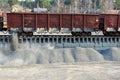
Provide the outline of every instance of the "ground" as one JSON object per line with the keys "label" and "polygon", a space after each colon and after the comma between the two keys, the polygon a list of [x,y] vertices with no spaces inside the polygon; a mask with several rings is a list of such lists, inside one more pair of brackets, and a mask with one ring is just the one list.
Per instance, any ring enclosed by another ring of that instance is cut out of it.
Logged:
{"label": "ground", "polygon": [[102,63],[94,62],[86,62],[88,63],[83,62],[83,63],[66,64],[65,63],[53,64],[47,64],[33,65],[21,66],[17,67],[1,66],[0,69],[0,80],[119,80],[120,78],[120,63],[118,62],[100,62]]}

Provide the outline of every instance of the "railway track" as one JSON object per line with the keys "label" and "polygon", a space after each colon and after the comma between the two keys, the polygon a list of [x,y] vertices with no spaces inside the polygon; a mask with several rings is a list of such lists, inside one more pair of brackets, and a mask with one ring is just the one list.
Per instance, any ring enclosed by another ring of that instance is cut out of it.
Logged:
{"label": "railway track", "polygon": [[[97,36],[79,36],[63,35],[59,36],[61,35],[35,35],[33,36],[29,36],[31,37],[26,36],[22,36],[18,37],[18,43],[20,44],[24,44],[26,43],[30,45],[34,44],[42,46],[47,45],[48,45],[48,44],[53,46],[57,48],[70,48],[77,47],[90,48],[101,49],[113,47],[118,47],[119,49],[120,45],[120,36],[105,36],[101,35]],[[0,44],[10,44],[13,39],[12,40],[12,35],[1,35],[0,38]]]}
{"label": "railway track", "polygon": [[46,36],[39,36],[25,37],[26,36],[19,38],[19,42],[22,43],[27,42],[33,44],[31,43],[43,45],[46,44],[51,44],[58,48],[65,48],[76,47],[91,48],[99,49],[113,47],[120,47],[120,37],[118,36],[64,36],[66,35],[62,36],[56,36],[58,35],[53,36],[49,36],[45,35]]}

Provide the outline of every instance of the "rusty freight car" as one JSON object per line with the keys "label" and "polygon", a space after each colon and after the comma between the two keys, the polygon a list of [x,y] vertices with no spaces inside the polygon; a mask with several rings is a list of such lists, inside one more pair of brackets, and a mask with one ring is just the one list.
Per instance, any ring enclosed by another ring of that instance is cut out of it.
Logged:
{"label": "rusty freight car", "polygon": [[7,27],[8,31],[13,32],[24,33],[25,32],[29,33],[33,32],[34,29],[35,31],[36,26],[35,21],[36,23],[36,18],[34,17],[37,17],[33,14],[29,13],[25,14],[27,13],[21,13],[23,14],[19,13],[11,13],[7,14]]}
{"label": "rusty freight car", "polygon": [[120,23],[119,18],[120,18],[118,14],[102,14],[101,13],[100,18],[102,22],[103,23],[99,23],[103,25],[102,28],[104,36],[105,35],[120,35],[119,29],[119,25]]}
{"label": "rusty freight car", "polygon": [[101,31],[102,31],[104,35],[120,35],[120,28],[119,30],[120,24],[120,15],[116,14],[52,14],[30,13],[8,13],[7,16],[7,23],[8,31],[13,32],[24,33],[28,34],[29,33],[33,34],[34,32],[43,33],[62,33],[60,34],[70,33],[72,35],[91,35],[92,32]]}
{"label": "rusty freight car", "polygon": [[97,14],[74,14],[75,17],[73,19],[74,22],[72,23],[74,24],[73,27],[72,34],[75,35],[91,35],[91,32],[94,32],[99,30],[99,15]]}

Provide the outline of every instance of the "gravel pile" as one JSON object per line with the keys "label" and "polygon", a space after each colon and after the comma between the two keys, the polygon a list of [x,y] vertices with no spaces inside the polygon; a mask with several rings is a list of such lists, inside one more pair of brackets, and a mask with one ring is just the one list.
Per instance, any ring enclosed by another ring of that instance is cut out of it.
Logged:
{"label": "gravel pile", "polygon": [[79,48],[81,47],[73,48],[63,48],[55,49],[57,48],[52,48],[49,46],[45,47],[45,46],[42,47],[38,46],[34,47],[35,45],[33,46],[28,47],[26,46],[22,46],[25,48],[20,48],[15,51],[12,51],[6,48],[6,49],[2,47],[0,53],[0,64],[3,65],[13,65],[18,66],[22,65],[37,64],[43,64],[60,63],[67,63],[84,62],[96,62],[113,61],[120,61],[120,57],[119,48],[115,48],[107,49],[99,51],[96,50],[91,48]]}

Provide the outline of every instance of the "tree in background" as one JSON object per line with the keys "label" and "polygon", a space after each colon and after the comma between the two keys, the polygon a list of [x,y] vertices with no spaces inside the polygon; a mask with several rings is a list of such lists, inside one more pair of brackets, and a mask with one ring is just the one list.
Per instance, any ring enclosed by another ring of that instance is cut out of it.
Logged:
{"label": "tree in background", "polygon": [[10,6],[7,2],[9,1],[6,0],[0,0],[0,10],[4,12],[10,11],[11,10]]}
{"label": "tree in background", "polygon": [[34,8],[34,4],[35,2],[34,1],[26,0],[21,4],[25,3],[24,4],[23,6],[31,9]]}
{"label": "tree in background", "polygon": [[71,4],[71,0],[65,0],[64,3],[66,5],[70,5]]}
{"label": "tree in background", "polygon": [[52,5],[51,8],[51,12],[54,13],[64,13],[65,8],[64,4],[64,0],[54,0]]}
{"label": "tree in background", "polygon": [[11,7],[19,2],[17,1],[19,0],[8,0],[8,3],[10,6]]}
{"label": "tree in background", "polygon": [[40,7],[47,8],[49,9],[51,7],[50,0],[40,0]]}
{"label": "tree in background", "polygon": [[114,0],[100,0],[99,5],[100,3],[100,12],[107,12],[109,10],[113,10],[114,8]]}
{"label": "tree in background", "polygon": [[115,9],[120,9],[120,0],[116,0],[115,3]]}
{"label": "tree in background", "polygon": [[0,0],[0,4],[2,2],[6,2],[7,3],[9,1],[4,0]]}
{"label": "tree in background", "polygon": [[38,4],[40,4],[40,0],[35,0],[34,5],[35,3],[35,7],[41,6]]}
{"label": "tree in background", "polygon": [[49,9],[51,6],[51,1],[49,0],[35,0],[35,7],[38,7],[39,4],[39,7],[44,8],[45,8]]}
{"label": "tree in background", "polygon": [[52,6],[53,6],[55,2],[55,0],[50,0],[51,7]]}

